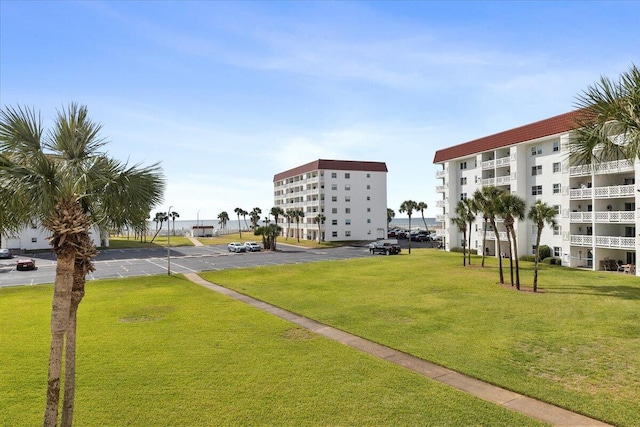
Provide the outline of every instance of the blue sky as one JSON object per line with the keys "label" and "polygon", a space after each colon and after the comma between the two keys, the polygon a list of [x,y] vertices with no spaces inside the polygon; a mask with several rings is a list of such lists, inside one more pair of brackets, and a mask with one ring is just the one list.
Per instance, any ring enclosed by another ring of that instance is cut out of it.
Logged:
{"label": "blue sky", "polygon": [[39,109],[47,126],[58,109],[74,101],[88,106],[91,118],[103,124],[110,156],[146,165],[160,161],[168,182],[164,203],[153,212],[173,206],[183,219],[213,219],[224,210],[261,208],[266,213],[273,205],[273,174],[320,158],[387,162],[388,170],[388,206],[397,212],[402,201],[409,199],[428,203],[427,216],[436,214],[434,152],[439,149],[573,110],[576,95],[604,75],[614,78],[640,60],[640,1],[455,2],[315,2],[129,1],[85,2],[1,0],[0,5],[0,105],[27,105]]}

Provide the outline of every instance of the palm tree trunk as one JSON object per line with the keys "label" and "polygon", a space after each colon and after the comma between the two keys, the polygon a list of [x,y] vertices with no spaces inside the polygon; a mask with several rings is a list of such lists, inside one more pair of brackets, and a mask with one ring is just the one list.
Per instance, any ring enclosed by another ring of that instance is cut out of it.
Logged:
{"label": "palm tree trunk", "polygon": [[411,215],[408,216],[409,220],[409,228],[408,245],[408,253],[411,254]]}
{"label": "palm tree trunk", "polygon": [[51,332],[52,338],[50,350],[47,392],[47,399],[43,425],[47,427],[53,427],[57,425],[59,400],[63,345],[70,317],[71,294],[74,277],[74,270],[75,250],[66,249],[57,254],[57,261],[51,319]]}
{"label": "palm tree trunk", "polygon": [[[465,246],[467,245],[463,245],[463,266],[466,266],[466,250]],[[466,242],[466,232],[465,230],[463,233],[463,241]],[[465,229],[466,230],[466,226]]]}
{"label": "palm tree trunk", "polygon": [[537,292],[538,267],[539,261],[539,250],[538,250],[541,237],[542,227],[538,226],[538,229],[536,243],[536,253],[534,267],[533,292]]}
{"label": "palm tree trunk", "polygon": [[499,232],[498,232],[496,224],[495,219],[492,218],[491,221],[494,232],[496,238],[498,249],[499,271],[499,276],[500,284],[504,284],[504,279],[502,262],[501,243],[499,236]]}
{"label": "palm tree trunk", "polygon": [[514,278],[513,267],[512,246],[512,241],[513,235],[512,237],[511,232],[509,226],[507,226],[506,229],[507,236],[509,249],[509,254],[510,276],[510,280],[511,286],[514,286]]}
{"label": "palm tree trunk", "polygon": [[484,269],[485,263],[485,252],[486,242],[487,224],[487,220],[485,217],[483,225],[483,234],[482,253],[482,266]]}
{"label": "palm tree trunk", "polygon": [[471,265],[471,247],[472,229],[472,224],[470,221],[469,225],[468,244],[468,265]]}
{"label": "palm tree trunk", "polygon": [[518,255],[517,242],[517,238],[514,227],[512,225],[511,229],[512,229],[513,250],[513,254],[515,265],[516,282],[516,286],[517,290],[520,290],[520,286],[519,265]]}
{"label": "palm tree trunk", "polygon": [[66,338],[64,396],[62,411],[61,427],[71,427],[72,424],[75,398],[76,349],[77,311],[80,303],[84,295],[85,274],[77,268],[74,274],[74,279],[69,316],[69,321]]}

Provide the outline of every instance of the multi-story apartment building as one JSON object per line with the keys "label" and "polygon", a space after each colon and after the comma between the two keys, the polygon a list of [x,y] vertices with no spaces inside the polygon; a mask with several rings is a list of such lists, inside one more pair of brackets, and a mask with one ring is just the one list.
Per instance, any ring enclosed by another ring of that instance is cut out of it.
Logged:
{"label": "multi-story apartment building", "polygon": [[[375,162],[332,160],[320,159],[274,175],[274,206],[282,208],[286,212],[300,210],[305,214],[298,225],[294,222],[288,225],[286,218],[278,218],[279,223],[288,237],[295,237],[299,226],[300,239],[332,241],[359,240],[372,240],[387,237],[387,168],[385,163]],[[315,218],[320,214],[325,216],[324,224],[318,224]]]}
{"label": "multi-story apartment building", "polygon": [[[572,165],[569,156],[569,140],[575,128],[576,112],[570,112],[441,150],[436,152],[434,162],[442,168],[436,172],[436,177],[442,180],[436,191],[442,195],[436,206],[442,210],[436,217],[443,225],[441,231],[447,249],[462,245],[462,234],[451,222],[458,201],[472,196],[475,190],[489,185],[519,195],[527,202],[527,210],[538,199],[556,208],[558,227],[544,227],[540,244],[552,247],[552,255],[561,259],[564,266],[598,269],[611,269],[616,260],[629,265],[627,270],[634,271],[639,241],[635,236],[639,219],[636,213],[636,199],[640,194],[636,189],[635,180],[640,171],[640,162],[617,160],[591,165]],[[488,228],[486,244],[483,248],[483,219],[480,214],[472,228],[471,248],[490,255],[509,254],[504,224],[498,222],[496,231]],[[525,219],[516,223],[518,254],[534,254],[537,228],[531,221]],[[497,247],[498,238],[502,247]]]}

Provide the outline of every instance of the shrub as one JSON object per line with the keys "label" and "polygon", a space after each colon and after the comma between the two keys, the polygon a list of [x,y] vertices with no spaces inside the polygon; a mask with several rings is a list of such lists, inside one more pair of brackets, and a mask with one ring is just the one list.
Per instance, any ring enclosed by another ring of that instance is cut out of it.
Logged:
{"label": "shrub", "polygon": [[547,259],[545,258],[551,257],[551,250],[549,246],[545,245],[541,245],[539,248],[539,259],[542,260]]}
{"label": "shrub", "polygon": [[535,262],[535,255],[524,255],[519,258],[520,262],[521,261]]}
{"label": "shrub", "polygon": [[[450,252],[463,252],[464,250],[464,248],[460,247],[454,247],[450,249]],[[472,249],[470,254],[477,255],[477,251],[476,249]]]}

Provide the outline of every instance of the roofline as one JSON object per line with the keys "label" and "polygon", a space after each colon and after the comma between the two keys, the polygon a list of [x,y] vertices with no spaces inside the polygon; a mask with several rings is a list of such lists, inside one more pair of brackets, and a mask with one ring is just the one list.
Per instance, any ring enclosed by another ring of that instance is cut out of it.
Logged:
{"label": "roofline", "polygon": [[277,181],[309,172],[317,170],[335,170],[358,171],[383,172],[388,172],[386,163],[382,162],[363,161],[337,160],[319,159],[309,163],[293,168],[275,175],[273,181]]}
{"label": "roofline", "polygon": [[585,118],[584,110],[580,109],[548,118],[532,123],[494,134],[436,151],[433,162],[435,164],[458,158],[466,157],[471,155],[541,138],[568,132],[579,127],[578,123]]}

